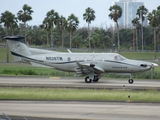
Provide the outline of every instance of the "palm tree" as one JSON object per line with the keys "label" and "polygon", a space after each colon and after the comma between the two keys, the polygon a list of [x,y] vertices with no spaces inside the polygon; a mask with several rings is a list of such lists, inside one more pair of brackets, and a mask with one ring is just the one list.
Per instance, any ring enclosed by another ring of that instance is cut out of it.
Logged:
{"label": "palm tree", "polygon": [[[13,23],[15,23],[15,20],[16,18],[15,18],[15,15],[8,11],[5,11],[4,13],[1,13],[1,17],[0,17],[0,23],[4,23],[5,28],[6,27],[7,30],[6,30],[6,35],[8,35],[8,32],[10,27],[11,29],[13,28]],[[9,50],[8,50],[8,45],[6,44],[6,60],[7,60],[7,62],[9,62]],[[12,28],[11,28],[12,27]]]}
{"label": "palm tree", "polygon": [[68,19],[68,29],[70,33],[70,50],[72,47],[72,36],[75,30],[77,29],[79,22],[78,18],[73,14],[72,14],[69,16],[68,17],[67,21]]}
{"label": "palm tree", "polygon": [[48,33],[50,29],[49,23],[49,19],[46,17],[45,17],[42,23],[42,25],[40,25],[40,27],[45,29],[47,38],[47,48],[49,45],[49,41],[48,34],[50,33]]}
{"label": "palm tree", "polygon": [[11,28],[14,22],[16,22],[16,18],[15,15],[8,11],[3,12],[5,13],[1,13],[0,23],[4,23],[5,28],[6,26],[7,32],[6,30],[6,35],[8,35],[8,33],[9,29],[13,29]]}
{"label": "palm tree", "polygon": [[17,27],[18,29],[18,25],[17,22],[18,22],[16,17],[12,23],[11,22],[11,27],[12,35],[14,35],[14,31]]}
{"label": "palm tree", "polygon": [[134,27],[135,25],[136,35],[136,49],[138,52],[138,44],[137,33],[137,29],[140,23],[139,22],[139,18],[136,17],[136,18],[132,20],[132,23]]}
{"label": "palm tree", "polygon": [[74,41],[72,42],[76,49],[77,48],[80,46],[81,36],[80,36],[77,34],[75,34],[72,39]]}
{"label": "palm tree", "polygon": [[104,39],[104,49],[106,49],[106,47],[111,45],[112,41],[111,43],[111,38],[107,35],[105,35],[103,39]]}
{"label": "palm tree", "polygon": [[139,20],[140,18],[142,25],[142,29],[141,27],[142,31],[142,53],[143,51],[143,22],[145,19],[146,14],[147,16],[148,11],[147,7],[146,9],[144,5],[143,5],[141,6],[137,9],[137,13],[135,13],[139,16]]}
{"label": "palm tree", "polygon": [[66,18],[61,15],[61,17],[59,19],[59,25],[57,26],[59,26],[61,30],[61,35],[62,33],[61,37],[62,35],[62,48],[64,48],[64,31],[66,27],[67,29],[67,22]]}
{"label": "palm tree", "polygon": [[118,50],[120,53],[120,45],[119,34],[119,30],[118,19],[121,18],[122,14],[122,8],[121,7],[117,5],[114,5],[110,7],[109,10],[111,13],[109,15],[110,18],[113,19],[113,20],[117,25],[118,41]]}
{"label": "palm tree", "polygon": [[21,8],[23,9],[21,10],[17,13],[18,19],[24,23],[25,29],[25,44],[26,42],[26,22],[32,20],[32,16],[31,15],[33,12],[32,7],[31,7],[26,4],[23,4],[25,5]]}
{"label": "palm tree", "polygon": [[51,11],[47,12],[47,14],[46,14],[49,24],[49,25],[51,29],[51,47],[53,50],[53,40],[54,36],[53,38],[53,33],[54,25],[55,27],[58,23],[59,18],[59,14],[52,9]]}
{"label": "palm tree", "polygon": [[148,15],[149,24],[153,27],[154,27],[154,59],[156,59],[156,29],[159,25],[160,27],[160,11],[157,7],[157,10],[154,10],[150,13]]}
{"label": "palm tree", "polygon": [[85,13],[83,15],[83,19],[86,20],[87,24],[88,22],[88,27],[89,41],[89,51],[90,49],[90,32],[89,23],[90,25],[91,21],[94,21],[96,17],[95,15],[95,11],[89,7],[85,10]]}
{"label": "palm tree", "polygon": [[99,43],[102,43],[100,42],[101,38],[100,31],[97,29],[95,29],[93,33],[91,35],[91,45],[92,45],[94,49],[98,46]]}

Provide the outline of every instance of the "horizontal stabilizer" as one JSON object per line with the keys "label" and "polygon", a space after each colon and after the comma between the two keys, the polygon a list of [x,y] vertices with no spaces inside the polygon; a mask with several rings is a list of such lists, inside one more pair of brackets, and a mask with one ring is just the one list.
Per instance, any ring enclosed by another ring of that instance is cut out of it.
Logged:
{"label": "horizontal stabilizer", "polygon": [[23,36],[7,36],[5,37],[4,38],[4,39],[16,41],[21,41],[22,43],[22,39],[26,38]]}

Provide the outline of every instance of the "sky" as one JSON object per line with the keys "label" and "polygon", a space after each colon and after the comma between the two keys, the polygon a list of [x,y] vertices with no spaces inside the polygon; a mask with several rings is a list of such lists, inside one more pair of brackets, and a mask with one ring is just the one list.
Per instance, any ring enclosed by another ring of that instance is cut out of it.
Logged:
{"label": "sky", "polygon": [[[110,12],[109,9],[111,5],[112,7],[112,1],[117,1],[115,0],[0,0],[0,15],[7,10],[11,12],[16,15],[17,15],[18,11],[21,10],[22,10],[23,5],[26,4],[32,7],[32,9],[34,12],[32,15],[32,20],[26,23],[29,25],[40,25],[46,16],[46,13],[51,10],[53,9],[61,15],[62,15],[67,18],[73,13],[76,17],[78,17],[80,24],[79,22],[79,27],[87,27],[87,24],[85,20],[83,20],[83,14],[85,13],[85,9],[89,7],[93,9],[95,12],[96,19],[93,21],[92,21],[90,26],[95,27],[99,27],[108,28],[112,25],[112,21],[108,16]],[[135,0],[138,2],[144,2],[145,7],[150,11],[148,12],[152,12],[152,10],[157,8],[160,4],[160,0]]]}

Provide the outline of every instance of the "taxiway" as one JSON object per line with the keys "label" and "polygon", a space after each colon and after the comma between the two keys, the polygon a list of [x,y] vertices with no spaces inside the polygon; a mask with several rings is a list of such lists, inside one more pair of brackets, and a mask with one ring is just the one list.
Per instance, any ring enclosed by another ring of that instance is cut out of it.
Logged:
{"label": "taxiway", "polygon": [[50,77],[51,78],[45,77],[22,77],[18,76],[18,77],[13,76],[11,77],[0,77],[0,87],[45,87],[52,88],[56,87],[69,88],[81,88],[98,89],[125,89],[138,90],[155,89],[160,90],[160,81],[158,80],[139,80],[135,79],[135,81],[133,84],[129,84],[127,79],[109,79],[105,78],[101,79],[96,83],[85,83],[84,79],[82,78],[68,78]]}
{"label": "taxiway", "polygon": [[35,117],[39,117],[47,120],[47,118],[52,118],[52,120],[62,119],[65,120],[73,120],[71,119],[78,120],[136,120],[159,120],[160,118],[160,104],[156,103],[157,104],[153,104],[147,103],[149,104],[143,103],[124,103],[104,102],[80,102],[54,101],[0,101],[0,113],[4,113],[9,116],[24,116],[27,118],[31,117],[29,116]]}

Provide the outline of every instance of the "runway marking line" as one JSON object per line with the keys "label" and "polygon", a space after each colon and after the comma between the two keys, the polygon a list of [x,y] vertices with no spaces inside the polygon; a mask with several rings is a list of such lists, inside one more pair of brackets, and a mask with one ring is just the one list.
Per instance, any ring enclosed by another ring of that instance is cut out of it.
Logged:
{"label": "runway marking line", "polygon": [[50,79],[60,79],[60,77],[50,77]]}

